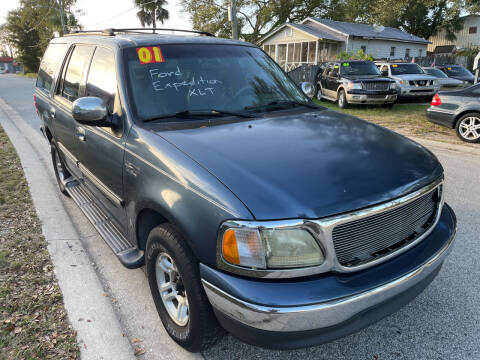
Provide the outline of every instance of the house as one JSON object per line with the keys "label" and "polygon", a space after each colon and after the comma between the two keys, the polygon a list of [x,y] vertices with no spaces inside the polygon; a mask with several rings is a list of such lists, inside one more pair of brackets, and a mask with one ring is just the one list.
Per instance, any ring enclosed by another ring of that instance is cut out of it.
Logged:
{"label": "house", "polygon": [[395,28],[374,25],[351,23],[310,17],[299,23],[287,23],[272,31],[259,40],[259,45],[287,71],[292,69],[302,64],[317,64],[322,61],[333,60],[340,52],[345,51],[355,53],[360,49],[377,59],[400,59],[426,56],[428,41]]}
{"label": "house", "polygon": [[[437,54],[442,53],[436,48],[448,45],[454,45],[456,49],[462,49],[476,47],[480,47],[480,15],[468,15],[463,17],[463,28],[459,31],[455,33],[456,39],[452,41],[447,39],[445,31],[441,31],[436,35],[429,38],[430,43],[427,50]],[[446,48],[440,48],[441,51]]]}

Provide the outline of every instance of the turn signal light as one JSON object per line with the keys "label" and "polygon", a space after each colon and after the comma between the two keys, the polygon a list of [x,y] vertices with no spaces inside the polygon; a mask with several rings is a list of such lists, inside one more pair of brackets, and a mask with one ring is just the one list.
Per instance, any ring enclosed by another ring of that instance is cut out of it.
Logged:
{"label": "turn signal light", "polygon": [[234,264],[240,264],[240,260],[238,250],[237,242],[235,234],[235,230],[230,229],[225,232],[223,239],[222,250],[223,256],[227,262]]}
{"label": "turn signal light", "polygon": [[438,106],[442,104],[440,97],[438,94],[439,93],[436,93],[433,98],[431,102],[431,105],[434,106]]}

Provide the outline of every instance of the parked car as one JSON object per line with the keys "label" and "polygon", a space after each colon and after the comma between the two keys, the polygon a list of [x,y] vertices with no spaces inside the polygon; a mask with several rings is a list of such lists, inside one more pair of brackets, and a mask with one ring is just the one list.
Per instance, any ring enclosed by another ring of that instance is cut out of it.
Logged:
{"label": "parked car", "polygon": [[397,99],[397,92],[395,82],[382,76],[373,62],[367,61],[350,60],[327,63],[316,84],[316,95],[317,99],[325,99],[336,102],[340,108],[346,108],[350,104],[388,104],[392,105]]}
{"label": "parked car", "polygon": [[474,84],[474,76],[469,70],[462,66],[458,65],[442,65],[436,67],[441,70],[450,78],[458,79],[459,80],[471,85]]}
{"label": "parked car", "polygon": [[460,88],[465,87],[468,82],[448,77],[444,72],[437,68],[433,67],[423,67],[422,69],[429,75],[434,76],[438,81],[441,90],[444,89]]}
{"label": "parked car", "polygon": [[153,300],[167,332],[178,344],[193,352],[212,346],[223,334],[221,327],[250,344],[279,348],[297,348],[325,342],[358,330],[398,309],[419,294],[436,277],[454,241],[456,218],[451,208],[444,203],[444,170],[435,156],[417,143],[369,122],[314,105],[304,92],[313,97],[313,84],[302,84],[303,93],[268,55],[250,43],[205,36],[169,36],[109,29],[103,32],[80,33],[51,40],[40,66],[34,96],[43,131],[51,147],[52,162],[60,191],[77,203],[124,266],[135,269],[145,265]]}
{"label": "parked car", "polygon": [[475,85],[468,88],[456,91],[446,91],[440,92],[434,96],[430,106],[427,110],[427,119],[432,122],[451,128],[455,128],[460,139],[466,142],[472,143],[476,143],[480,142],[480,85]]}
{"label": "parked car", "polygon": [[427,99],[430,101],[432,97],[439,89],[439,85],[438,80],[434,77],[426,74],[418,64],[413,63],[391,62],[377,62],[376,65],[380,70],[382,75],[386,77],[388,76],[396,82],[398,90],[398,98],[422,98]]}

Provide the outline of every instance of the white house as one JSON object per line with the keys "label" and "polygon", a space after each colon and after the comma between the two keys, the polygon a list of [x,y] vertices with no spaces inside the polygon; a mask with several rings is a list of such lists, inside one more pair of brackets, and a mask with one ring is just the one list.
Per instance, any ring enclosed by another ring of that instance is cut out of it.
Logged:
{"label": "white house", "polygon": [[[446,38],[446,31],[441,31],[436,35],[429,38],[431,43],[428,47],[428,51],[439,53],[447,52],[451,52],[453,48],[445,45],[453,45],[457,49],[461,49],[475,47],[480,47],[480,15],[468,15],[463,17],[463,29],[455,33],[457,39],[452,41]],[[435,49],[440,46],[444,46],[445,51],[438,51],[440,48],[435,51]]]}
{"label": "white house", "polygon": [[260,39],[259,43],[267,53],[288,71],[302,64],[317,64],[322,61],[333,60],[340,52],[345,51],[355,53],[360,49],[377,59],[399,59],[426,56],[428,41],[394,28],[345,22],[310,17],[299,23],[287,23],[272,31]]}

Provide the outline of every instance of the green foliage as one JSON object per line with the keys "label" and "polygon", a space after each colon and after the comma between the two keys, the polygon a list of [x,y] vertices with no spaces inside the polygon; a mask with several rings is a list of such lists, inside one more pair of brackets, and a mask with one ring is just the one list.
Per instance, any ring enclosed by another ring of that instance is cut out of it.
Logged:
{"label": "green foliage", "polygon": [[455,55],[460,56],[476,56],[480,51],[480,47],[468,47],[470,48],[465,48],[458,51],[457,51]]}
{"label": "green foliage", "polygon": [[365,54],[363,50],[361,49],[356,52],[357,53],[343,51],[335,57],[339,60],[361,60],[372,61],[374,60],[373,56],[369,54]]}
{"label": "green foliage", "polygon": [[138,17],[141,23],[142,27],[153,25],[151,26],[156,29],[156,21],[159,21],[163,24],[165,20],[169,19],[169,13],[167,9],[165,9],[167,2],[166,0],[134,0],[135,6],[140,9],[137,13],[137,17]]}
{"label": "green foliage", "polygon": [[[64,34],[61,25],[58,3],[54,0],[21,0],[18,8],[8,13],[5,26],[6,38],[6,42],[16,49],[16,59],[24,66],[25,72],[37,72],[41,58],[50,40],[53,38],[55,33]],[[71,9],[77,0],[63,0],[64,11],[65,15],[65,22],[67,29],[79,26],[75,15]]]}

